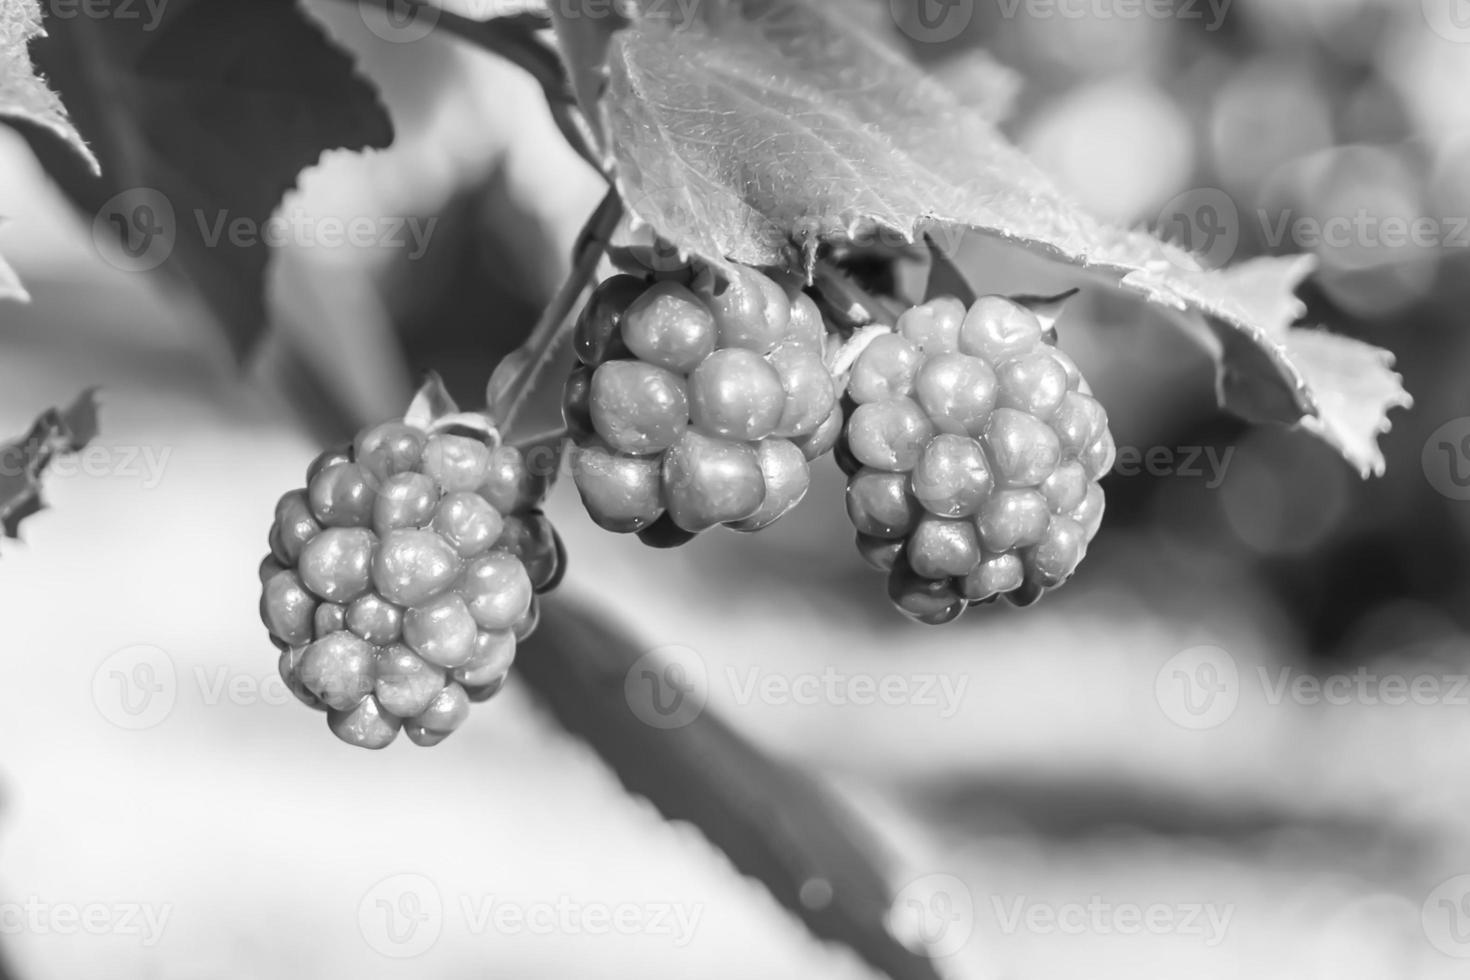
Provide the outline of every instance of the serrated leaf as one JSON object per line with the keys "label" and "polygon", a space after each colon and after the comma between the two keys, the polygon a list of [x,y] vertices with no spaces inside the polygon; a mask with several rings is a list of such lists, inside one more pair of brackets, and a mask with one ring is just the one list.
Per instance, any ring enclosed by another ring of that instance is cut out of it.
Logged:
{"label": "serrated leaf", "polygon": [[[36,73],[28,48],[32,39],[43,34],[42,17],[36,0],[0,0],[0,117],[12,123],[36,128],[38,134],[46,134],[61,141],[77,154],[96,172],[98,162],[70,121],[60,99]],[[12,268],[0,257],[0,300],[26,301],[29,297]]]}
{"label": "serrated leaf", "polygon": [[625,691],[630,672],[649,663],[646,650],[618,625],[582,604],[559,597],[549,600],[541,626],[518,653],[516,667],[564,727],[587,742],[603,758],[630,792],[647,798],[667,819],[692,822],[743,873],[760,880],[778,901],[800,918],[816,937],[849,945],[870,965],[897,980],[939,980],[936,962],[904,945],[888,928],[895,895],[862,828],[812,777],[761,752],[706,709],[676,727],[655,727],[640,718]]}
{"label": "serrated leaf", "polygon": [[41,9],[36,0],[0,0],[0,116],[12,122],[37,127],[63,142],[89,165],[94,173],[99,171],[99,163],[71,122],[61,100],[36,73],[28,48],[32,39],[44,35]]}
{"label": "serrated leaf", "polygon": [[[628,27],[618,30],[577,7],[554,11],[564,35],[576,35],[582,51],[597,51],[597,29],[607,58],[605,82],[589,67],[579,94],[601,92],[583,106],[601,130],[630,210],[674,243],[711,260],[766,265],[810,264],[820,243],[846,239],[910,242],[925,234],[942,243],[970,229],[987,233],[1095,274],[1150,301],[1207,322],[1220,341],[1221,390],[1278,422],[1301,423],[1328,439],[1365,475],[1384,466],[1375,442],[1387,419],[1347,406],[1355,391],[1317,391],[1312,385],[1337,385],[1340,376],[1309,361],[1322,355],[1314,345],[1286,345],[1288,314],[1299,307],[1290,290],[1306,267],[1300,259],[1264,259],[1232,271],[1207,270],[1193,255],[1142,232],[1107,227],[1079,210],[980,113],[959,102],[951,91],[851,21],[832,0],[707,0],[687,14],[651,0]],[[1386,353],[1355,359],[1368,376],[1355,385],[1375,391],[1383,408],[1409,402]]]}
{"label": "serrated leaf", "polygon": [[[33,139],[32,144],[47,169],[93,225],[93,237],[106,258],[120,268],[144,275],[156,269],[189,284],[217,317],[237,353],[247,352],[265,324],[264,277],[270,251],[267,221],[301,172],[330,148],[386,147],[393,129],[372,85],[356,73],[351,60],[290,0],[172,0],[158,8],[114,0],[94,0],[87,16],[47,20],[48,36],[34,44],[31,51],[103,163],[103,178],[84,172]],[[248,235],[230,232],[233,222],[244,222]]]}
{"label": "serrated leaf", "polygon": [[95,389],[88,389],[64,410],[48,409],[39,416],[25,435],[0,447],[0,528],[9,538],[17,538],[23,520],[44,508],[41,493],[42,478],[47,467],[57,455],[79,451],[96,436],[98,422]]}

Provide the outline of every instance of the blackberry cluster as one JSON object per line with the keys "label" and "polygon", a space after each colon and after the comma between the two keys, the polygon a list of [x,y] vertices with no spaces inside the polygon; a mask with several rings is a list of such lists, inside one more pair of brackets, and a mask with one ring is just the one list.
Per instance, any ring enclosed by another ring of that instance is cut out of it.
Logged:
{"label": "blackberry cluster", "polygon": [[889,597],[907,616],[930,625],[952,621],[969,605],[1004,597],[1018,605],[1028,605],[1074,573],[1100,523],[1105,502],[1098,481],[1113,465],[1115,449],[1105,415],[1071,359],[1050,344],[1038,318],[1028,309],[1001,296],[979,298],[968,310],[957,299],[943,297],[904,311],[893,333],[879,335],[855,358],[847,386],[848,416],[836,457],[848,476],[847,511],[858,533],[858,549],[870,564],[889,573]]}
{"label": "blackberry cluster", "polygon": [[831,450],[843,426],[838,393],[823,358],[826,331],[816,304],[797,287],[786,288],[752,268],[738,266],[723,284],[708,267],[685,279],[668,278],[652,281],[620,274],[599,284],[576,324],[576,351],[580,361],[565,388],[564,414],[574,442],[573,477],[588,514],[605,530],[637,533],[646,544],[663,547],[681,544],[720,523],[744,532],[766,528],[794,507],[809,489],[809,462]]}
{"label": "blackberry cluster", "polygon": [[417,745],[436,745],[466,720],[470,702],[486,700],[503,686],[518,643],[534,629],[538,615],[536,594],[555,587],[566,561],[556,532],[536,506],[546,488],[526,467],[520,452],[477,435],[454,431],[428,432],[400,420],[363,430],[350,448],[322,453],[308,469],[307,486],[281,497],[269,536],[270,553],[261,564],[261,615],[280,651],[280,676],[302,702],[328,712],[329,727],[342,740],[368,748],[384,748],[402,728]]}

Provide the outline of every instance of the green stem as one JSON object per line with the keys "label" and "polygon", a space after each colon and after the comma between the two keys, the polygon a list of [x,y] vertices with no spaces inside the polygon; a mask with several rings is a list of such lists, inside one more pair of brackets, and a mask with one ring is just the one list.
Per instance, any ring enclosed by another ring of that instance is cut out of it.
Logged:
{"label": "green stem", "polygon": [[623,212],[621,199],[615,190],[609,190],[586,223],[575,246],[571,271],[524,343],[499,363],[486,386],[488,410],[505,438],[543,371],[552,360],[551,354],[572,324],[572,316],[590,287],[598,266]]}

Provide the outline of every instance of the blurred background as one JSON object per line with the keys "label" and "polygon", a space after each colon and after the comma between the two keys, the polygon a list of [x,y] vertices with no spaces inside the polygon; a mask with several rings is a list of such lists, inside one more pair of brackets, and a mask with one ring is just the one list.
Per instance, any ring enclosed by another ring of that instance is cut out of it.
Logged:
{"label": "blurred background", "polygon": [[[564,592],[614,615],[646,647],[684,647],[705,672],[708,706],[756,743],[815,772],[872,826],[915,919],[955,976],[1385,980],[1464,977],[1470,969],[1470,391],[1464,313],[1470,297],[1470,11],[1461,0],[849,0],[868,20],[983,111],[996,112],[995,61],[1021,78],[1002,127],[1088,209],[1119,224],[1147,226],[1221,264],[1264,253],[1314,252],[1322,268],[1303,291],[1313,319],[1393,351],[1417,406],[1392,416],[1386,477],[1364,482],[1318,440],[1285,429],[1247,427],[1215,409],[1212,363],[1184,332],[1136,302],[1088,285],[1060,321],[1061,338],[1109,411],[1120,452],[1103,529],[1074,582],[1030,611],[988,606],[939,631],[902,622],[852,548],[836,467],[819,466],[807,501],[773,533],[706,535],[678,552],[654,552],[593,527],[567,481],[547,505],[572,555]],[[398,134],[386,152],[326,155],[285,202],[299,214],[435,219],[422,247],[278,248],[269,273],[270,333],[242,373],[205,310],[158,274],[119,269],[13,133],[0,131],[0,249],[31,289],[32,304],[1,307],[0,421],[18,435],[41,408],[101,385],[103,431],[92,451],[48,481],[48,504],[0,560],[9,626],[0,775],[0,951],[15,978],[414,977],[856,977],[866,973],[850,953],[820,946],[696,835],[625,795],[591,752],[559,731],[517,681],[436,750],[353,751],[283,693],[256,609],[256,567],[273,506],[321,445],[402,410],[421,370],[438,369],[468,404],[556,287],[575,231],[600,195],[599,182],[562,143],[532,82],[516,70],[432,32],[416,37],[346,3],[306,3],[381,87]],[[1031,293],[1070,282],[1065,272],[977,241],[961,261],[985,289]],[[386,906],[428,926],[406,939],[377,914]],[[627,929],[595,930],[596,915],[626,915]]]}

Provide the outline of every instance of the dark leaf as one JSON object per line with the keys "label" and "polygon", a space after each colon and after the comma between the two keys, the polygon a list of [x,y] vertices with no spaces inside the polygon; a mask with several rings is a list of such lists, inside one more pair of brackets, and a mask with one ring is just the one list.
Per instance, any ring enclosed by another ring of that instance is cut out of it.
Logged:
{"label": "dark leaf", "polygon": [[159,268],[190,284],[219,320],[238,354],[249,350],[265,324],[264,277],[270,250],[266,223],[303,168],[314,164],[327,148],[385,147],[392,139],[392,126],[371,85],[355,73],[351,60],[290,0],[172,0],[158,8],[122,0],[95,0],[109,7],[105,14],[46,20],[48,36],[34,44],[31,51],[102,162],[102,178],[54,152],[49,144],[32,139],[32,146],[69,196],[93,222],[93,238],[105,259],[118,267],[143,274]]}
{"label": "dark leaf", "polygon": [[94,390],[88,389],[64,410],[48,409],[39,416],[25,435],[0,447],[0,526],[8,537],[18,538],[21,521],[43,509],[41,485],[45,469],[57,455],[79,451],[97,435],[97,404]]}
{"label": "dark leaf", "polygon": [[[678,680],[669,663],[655,659],[622,628],[580,603],[549,596],[542,623],[517,656],[517,668],[565,728],[582,738],[610,765],[629,792],[648,798],[667,819],[690,822],[727,855],[738,870],[757,879],[817,937],[849,946],[873,967],[898,980],[937,980],[940,974],[933,960],[901,943],[888,929],[896,895],[878,864],[876,847],[851,815],[807,773],[764,754],[701,705],[690,711],[678,699],[697,695]],[[669,694],[667,716],[654,707],[654,699]]]}

